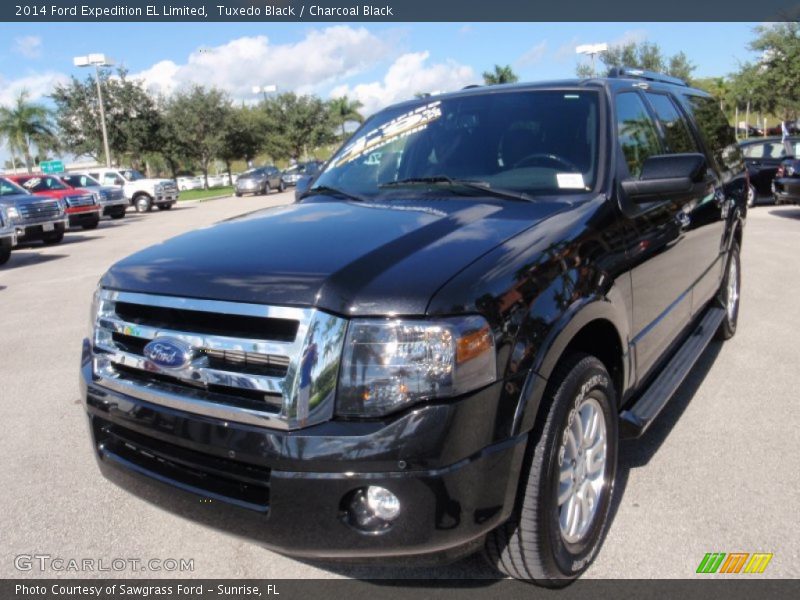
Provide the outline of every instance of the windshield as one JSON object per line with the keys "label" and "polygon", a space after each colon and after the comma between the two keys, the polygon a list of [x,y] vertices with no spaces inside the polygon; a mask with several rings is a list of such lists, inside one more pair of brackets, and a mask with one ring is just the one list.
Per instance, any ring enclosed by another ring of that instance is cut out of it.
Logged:
{"label": "windshield", "polygon": [[9,180],[4,178],[0,178],[0,196],[19,195],[28,195],[29,192],[15,183]]}
{"label": "windshield", "polygon": [[[597,176],[599,133],[599,95],[592,90],[548,91],[523,91],[488,93],[425,102],[412,107],[389,108],[370,119],[330,161],[312,189],[332,189],[364,198],[392,193],[409,185],[432,188],[439,194],[444,189],[457,191],[453,183],[466,180],[493,189],[528,194],[577,193],[593,189]],[[432,185],[446,181],[447,186]]]}
{"label": "windshield", "polygon": [[96,187],[102,185],[97,180],[85,174],[74,174],[72,175],[66,175],[62,177],[62,180],[72,187]]}
{"label": "windshield", "polygon": [[145,179],[144,175],[138,171],[134,169],[127,169],[125,170],[121,170],[120,173],[126,180],[130,181],[134,181],[138,180]]}
{"label": "windshield", "polygon": [[251,169],[241,174],[240,177],[243,178],[262,177],[265,173],[265,169],[261,168],[254,168],[256,169]]}
{"label": "windshield", "polygon": [[20,184],[26,189],[32,192],[44,192],[52,190],[64,190],[69,189],[66,185],[54,177],[47,176],[37,177],[39,176],[20,179]]}

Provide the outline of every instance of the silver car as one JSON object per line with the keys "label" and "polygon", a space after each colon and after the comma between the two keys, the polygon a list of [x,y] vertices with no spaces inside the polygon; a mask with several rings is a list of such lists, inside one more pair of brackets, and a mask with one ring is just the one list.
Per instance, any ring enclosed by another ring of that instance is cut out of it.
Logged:
{"label": "silver car", "polygon": [[114,219],[120,219],[124,217],[129,203],[122,188],[113,186],[103,186],[99,181],[87,174],[68,173],[61,176],[61,180],[67,185],[73,188],[84,188],[94,193],[97,200],[101,207],[103,216],[108,216]]}

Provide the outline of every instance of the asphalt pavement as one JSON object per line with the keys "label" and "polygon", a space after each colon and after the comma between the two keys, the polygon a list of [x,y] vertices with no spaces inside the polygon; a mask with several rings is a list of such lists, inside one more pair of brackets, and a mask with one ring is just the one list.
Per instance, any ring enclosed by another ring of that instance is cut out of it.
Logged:
{"label": "asphalt pavement", "polygon": [[[15,250],[9,263],[0,269],[0,544],[0,577],[144,577],[261,578],[384,577],[481,578],[495,576],[476,556],[445,567],[427,568],[404,565],[345,566],[299,561],[171,514],[122,491],[100,476],[94,460],[77,385],[81,340],[88,330],[90,298],[100,276],[113,262],[133,252],[183,232],[253,210],[290,201],[290,192],[262,197],[227,198],[211,202],[178,204],[172,211],[140,215],[131,212],[123,221],[104,221],[95,232],[71,231],[61,245],[46,247],[37,244]],[[743,284],[738,335],[725,344],[714,342],[643,440],[623,443],[611,532],[586,578],[692,578],[706,552],[769,552],[775,555],[762,577],[797,577],[800,573],[800,404],[798,400],[798,339],[800,335],[800,208],[765,206],[751,210],[743,242]],[[116,558],[148,560],[193,559],[193,571],[96,570]],[[53,558],[95,560],[95,571],[40,570],[41,558],[28,569],[19,555],[47,555]]]}

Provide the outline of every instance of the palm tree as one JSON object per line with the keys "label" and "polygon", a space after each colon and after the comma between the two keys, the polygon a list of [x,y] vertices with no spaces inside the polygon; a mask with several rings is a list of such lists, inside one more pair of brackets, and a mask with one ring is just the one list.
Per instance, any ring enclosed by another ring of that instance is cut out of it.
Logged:
{"label": "palm tree", "polygon": [[44,106],[30,102],[28,91],[22,90],[11,107],[0,107],[0,137],[5,138],[12,154],[17,153],[22,154],[27,169],[30,173],[33,167],[32,152],[32,146],[52,146],[54,136],[50,120],[50,111]]}
{"label": "palm tree", "polygon": [[494,65],[494,72],[490,72],[488,71],[483,73],[484,83],[487,85],[493,85],[510,83],[514,83],[518,81],[518,76],[513,71],[510,65],[503,66],[499,65]]}
{"label": "palm tree", "polygon": [[346,136],[345,127],[346,122],[355,122],[362,123],[364,118],[359,111],[364,105],[358,100],[351,100],[346,96],[341,97],[330,100],[330,108],[334,121],[341,126],[342,136],[343,140]]}

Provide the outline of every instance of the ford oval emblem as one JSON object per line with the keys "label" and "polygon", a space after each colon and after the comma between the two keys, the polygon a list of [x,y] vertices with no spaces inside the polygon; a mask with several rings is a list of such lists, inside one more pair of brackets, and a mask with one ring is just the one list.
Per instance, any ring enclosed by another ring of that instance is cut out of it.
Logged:
{"label": "ford oval emblem", "polygon": [[165,337],[157,337],[144,346],[144,356],[151,362],[159,367],[171,369],[179,369],[187,367],[190,363],[194,356],[193,348],[188,344],[178,339]]}

